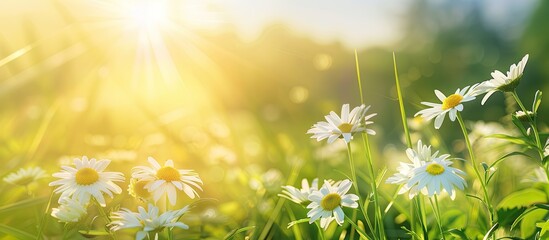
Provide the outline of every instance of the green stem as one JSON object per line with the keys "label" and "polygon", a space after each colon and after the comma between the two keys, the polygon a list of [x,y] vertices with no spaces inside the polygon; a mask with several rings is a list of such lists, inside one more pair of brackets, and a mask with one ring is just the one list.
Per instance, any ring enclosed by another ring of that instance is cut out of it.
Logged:
{"label": "green stem", "polygon": [[489,221],[490,225],[494,225],[495,215],[494,209],[493,207],[487,189],[485,180],[482,177],[478,169],[477,168],[477,164],[470,140],[469,141],[468,133],[463,120],[459,111],[457,113],[457,118],[461,128],[466,144],[472,164],[473,169],[475,173],[481,184],[482,189],[484,194],[484,200],[489,212]]}
{"label": "green stem", "polygon": [[[105,221],[106,221],[106,225],[107,225],[112,222],[111,221],[110,217],[107,215],[103,208],[97,200],[93,197],[92,196],[92,200],[97,207],[99,212],[102,217],[104,217]],[[109,234],[111,235],[112,239],[114,239],[116,240],[116,237],[113,232],[109,230]]]}
{"label": "green stem", "polygon": [[426,240],[430,239],[429,238],[427,228],[426,219],[426,215],[424,210],[425,208],[424,207],[422,195],[418,195],[414,197],[414,201],[415,209],[417,209],[417,217],[419,220],[420,226],[423,234],[423,238]]}
{"label": "green stem", "polygon": [[[368,226],[372,232],[375,231],[368,216],[364,206],[364,202],[361,197],[358,186],[355,167],[352,152],[350,143],[347,143],[348,156],[349,158],[351,172],[351,176],[353,184],[354,189],[356,193],[359,198],[358,203],[359,201],[359,207],[363,215]],[[353,219],[354,222],[357,219]]]}
{"label": "green stem", "polygon": [[51,202],[54,194],[54,191],[52,191],[49,198],[48,202],[46,206],[46,208],[40,222],[38,230],[37,239],[38,240],[42,239],[42,234],[44,227],[46,223],[46,217],[48,214],[49,210],[51,206]]}
{"label": "green stem", "polygon": [[[409,129],[407,123],[407,117],[404,105],[404,102],[401,89],[397,68],[396,57],[393,51],[393,64],[395,77],[395,81],[398,99],[400,111],[401,119],[404,131],[406,137],[406,141],[408,148],[413,148]],[[412,205],[416,207],[410,207],[410,223],[413,232],[416,228],[416,212],[413,210],[417,210],[417,216],[419,220],[420,226],[423,233],[424,239],[428,239],[428,235],[426,226],[425,221],[426,223],[426,216],[424,210],[423,212],[421,196],[414,197]]]}
{"label": "green stem", "polygon": [[529,115],[527,110],[518,96],[518,95],[515,91],[511,92],[511,93],[517,103],[521,109],[525,114],[534,133],[537,149],[536,149],[540,158],[540,161],[543,161],[544,156],[543,155],[543,147],[540,140],[539,133],[537,129],[537,126],[536,119],[534,119]]}
{"label": "green stem", "polygon": [[[169,227],[167,228],[168,234],[168,240],[172,240],[173,238],[173,227]],[[166,194],[165,203],[165,212],[169,211],[169,199]]]}
{"label": "green stem", "polygon": [[379,201],[379,195],[377,191],[377,187],[376,178],[375,172],[372,160],[372,156],[369,141],[367,134],[363,133],[363,143],[367,152],[367,157],[370,173],[372,179],[371,184],[371,188],[373,192],[376,226],[379,232],[380,239],[386,239],[383,218],[381,211],[381,207]]}
{"label": "green stem", "polygon": [[434,214],[435,212],[435,216],[437,223],[442,239],[445,240],[444,232],[443,229],[440,215],[440,211],[438,201],[437,195],[435,193],[434,198],[434,204],[431,198],[429,198],[429,200],[433,209]]}
{"label": "green stem", "polygon": [[320,225],[319,221],[315,221],[315,223],[318,229],[318,233],[321,240],[324,240],[325,239],[324,234],[324,232]]}

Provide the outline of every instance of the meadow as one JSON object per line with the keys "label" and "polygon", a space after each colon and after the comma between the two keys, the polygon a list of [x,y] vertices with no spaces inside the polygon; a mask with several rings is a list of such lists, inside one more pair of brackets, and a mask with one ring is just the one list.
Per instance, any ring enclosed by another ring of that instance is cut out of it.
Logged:
{"label": "meadow", "polygon": [[[309,38],[283,24],[273,24],[254,42],[245,42],[228,26],[215,28],[180,18],[174,11],[182,2],[170,1],[171,12],[150,3],[139,8],[123,5],[112,8],[112,2],[96,5],[85,2],[34,2],[48,8],[30,20],[18,16],[0,37],[0,162],[0,239],[446,239],[549,239],[549,139],[546,112],[549,107],[542,91],[547,91],[543,34],[537,35],[545,10],[533,13],[531,29],[525,32],[523,45],[494,36],[480,24],[466,25],[481,32],[470,39],[449,40],[443,36],[459,35],[460,27],[438,30],[417,38],[415,27],[404,43],[391,48],[350,49],[339,43],[322,43]],[[410,9],[411,21],[425,15],[420,1]]]}

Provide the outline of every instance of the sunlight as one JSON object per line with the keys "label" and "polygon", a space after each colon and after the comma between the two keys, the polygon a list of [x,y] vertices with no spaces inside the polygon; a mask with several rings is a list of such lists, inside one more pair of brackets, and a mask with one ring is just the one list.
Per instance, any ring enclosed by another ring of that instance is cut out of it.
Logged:
{"label": "sunlight", "polygon": [[168,22],[168,14],[166,1],[140,0],[142,1],[133,1],[128,3],[126,15],[132,21],[130,21],[133,26],[139,29],[148,30],[155,29],[159,27]]}

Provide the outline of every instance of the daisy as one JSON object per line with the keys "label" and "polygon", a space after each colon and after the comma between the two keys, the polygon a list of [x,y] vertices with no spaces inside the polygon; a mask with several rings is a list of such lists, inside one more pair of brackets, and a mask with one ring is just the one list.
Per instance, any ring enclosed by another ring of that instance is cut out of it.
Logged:
{"label": "daisy", "polygon": [[497,91],[506,92],[511,92],[515,90],[519,83],[522,77],[525,66],[528,60],[529,55],[527,54],[516,64],[511,65],[509,70],[506,75],[501,72],[496,70],[491,73],[492,79],[482,82],[478,89],[482,93],[486,93],[481,102],[482,106],[492,94]]}
{"label": "daisy", "polygon": [[179,210],[167,211],[159,215],[159,209],[155,206],[151,204],[148,204],[148,211],[139,205],[138,212],[133,212],[125,208],[119,211],[112,213],[112,217],[113,221],[108,225],[112,232],[128,228],[140,228],[136,235],[136,240],[140,240],[146,238],[149,232],[154,232],[157,234],[162,231],[166,227],[176,227],[184,229],[189,229],[188,225],[178,221],[179,218],[188,211],[189,207],[187,206]]}
{"label": "daisy", "polygon": [[42,168],[38,167],[31,167],[27,168],[22,168],[17,171],[18,172],[11,173],[3,179],[4,181],[15,185],[26,186],[37,180],[47,177],[46,173]]}
{"label": "daisy", "polygon": [[151,195],[147,188],[144,187],[151,181],[140,180],[134,179],[136,178],[130,178],[130,183],[127,190],[131,196],[141,201],[141,202],[145,202]]}
{"label": "daisy", "polygon": [[170,205],[175,205],[177,196],[176,189],[184,191],[193,200],[198,194],[194,187],[200,190],[202,190],[199,184],[203,184],[197,173],[192,170],[178,169],[174,168],[174,164],[172,160],[167,160],[163,167],[153,158],[149,156],[148,161],[153,167],[140,166],[136,167],[132,170],[132,177],[137,179],[139,181],[148,181],[148,183],[143,187],[152,193],[155,203],[165,194],[167,194]]}
{"label": "daisy", "polygon": [[406,154],[409,159],[412,163],[407,163],[401,162],[399,167],[397,167],[397,173],[387,179],[386,182],[392,184],[402,185],[402,186],[397,194],[402,194],[409,191],[409,197],[412,198],[416,195],[418,191],[415,187],[409,187],[405,184],[410,180],[413,175],[415,169],[422,166],[422,162],[430,161],[430,160],[438,155],[438,151],[431,155],[431,146],[423,145],[420,139],[417,144],[417,150],[410,148],[406,149]]}
{"label": "daisy", "polygon": [[312,128],[307,131],[307,134],[313,134],[312,138],[316,138],[318,142],[327,138],[328,143],[332,143],[339,138],[343,138],[346,143],[350,142],[354,133],[361,132],[365,132],[371,135],[377,134],[374,130],[366,128],[366,125],[372,124],[374,122],[368,120],[377,114],[375,113],[365,116],[370,106],[363,105],[356,107],[351,111],[349,113],[349,104],[343,104],[340,118],[335,112],[331,111],[330,114],[325,116],[326,121],[321,121],[313,125]]}
{"label": "daisy", "polygon": [[439,195],[444,191],[448,193],[452,200],[455,199],[456,193],[454,187],[458,187],[462,191],[467,184],[461,175],[465,175],[465,172],[455,168],[451,167],[452,161],[445,159],[450,155],[446,154],[437,158],[433,158],[431,162],[422,162],[421,166],[417,167],[413,170],[412,176],[406,185],[407,188],[412,188],[415,190],[420,191],[425,195],[432,197],[434,194]]}
{"label": "daisy", "polygon": [[59,208],[52,208],[51,216],[55,217],[61,222],[78,222],[84,216],[87,214],[87,204],[83,204],[75,199],[65,197],[60,199],[60,204]]}
{"label": "daisy", "polygon": [[110,160],[97,160],[93,158],[90,160],[84,155],[81,160],[77,158],[74,159],[75,168],[67,166],[62,166],[63,171],[51,175],[60,179],[50,183],[49,186],[59,186],[55,189],[55,193],[61,193],[60,201],[66,197],[72,197],[79,201],[82,204],[87,204],[92,196],[96,199],[101,206],[106,206],[105,199],[102,193],[107,193],[112,199],[113,193],[120,194],[123,190],[113,182],[120,181],[124,181],[124,177],[122,173],[118,172],[103,172],[110,162]]}
{"label": "daisy", "polygon": [[314,191],[310,194],[308,199],[312,202],[306,207],[311,209],[306,216],[310,217],[309,224],[320,218],[320,226],[326,230],[331,221],[336,220],[337,224],[341,226],[344,221],[344,214],[342,207],[358,208],[357,200],[359,200],[358,196],[354,194],[347,194],[352,185],[352,181],[345,179],[334,187],[329,181],[325,181],[320,190]]}
{"label": "daisy", "polygon": [[475,99],[475,97],[478,93],[477,86],[480,84],[476,84],[471,87],[468,86],[460,90],[459,87],[454,94],[447,96],[438,90],[435,90],[435,93],[441,102],[442,103],[421,102],[422,104],[431,107],[417,112],[414,116],[420,115],[426,120],[430,120],[436,117],[435,122],[435,128],[438,129],[440,128],[444,120],[446,114],[449,113],[450,120],[453,121],[457,118],[457,112],[463,110],[463,105],[462,103],[470,101]]}
{"label": "daisy", "polygon": [[318,190],[318,178],[313,179],[313,180],[310,186],[309,185],[308,181],[304,178],[302,181],[302,188],[300,189],[296,188],[292,186],[282,186],[283,190],[281,195],[280,193],[278,196],[286,198],[293,202],[297,203],[298,204],[305,204],[309,202],[308,198],[311,193]]}

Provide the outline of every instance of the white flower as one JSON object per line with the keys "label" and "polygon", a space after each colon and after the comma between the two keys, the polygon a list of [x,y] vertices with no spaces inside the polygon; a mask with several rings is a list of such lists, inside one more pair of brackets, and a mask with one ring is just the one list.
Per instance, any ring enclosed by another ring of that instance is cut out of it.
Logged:
{"label": "white flower", "polygon": [[22,168],[17,171],[18,172],[11,173],[3,179],[4,181],[15,185],[26,186],[33,182],[38,180],[47,176],[45,171],[42,168],[38,167],[30,167],[28,168]]}
{"label": "white flower", "polygon": [[320,224],[322,228],[326,229],[331,221],[335,219],[338,225],[342,225],[344,221],[344,214],[342,207],[358,208],[357,200],[359,200],[358,196],[354,194],[347,194],[352,185],[352,182],[346,179],[335,186],[326,180],[320,190],[314,191],[309,195],[309,200],[312,202],[306,207],[312,209],[306,214],[310,218],[309,223],[313,222],[320,218]]}
{"label": "white flower", "polygon": [[414,116],[422,115],[426,120],[430,120],[436,117],[434,125],[436,129],[440,128],[444,120],[446,113],[449,113],[449,117],[451,121],[455,120],[457,116],[457,112],[463,110],[463,105],[462,103],[474,100],[476,95],[478,94],[476,89],[478,85],[477,83],[471,87],[468,86],[460,90],[459,87],[455,93],[448,96],[448,97],[438,90],[435,90],[435,93],[441,102],[442,103],[421,102],[422,104],[431,107],[417,112]]}
{"label": "white flower", "polygon": [[422,162],[430,161],[430,160],[438,155],[438,151],[431,155],[431,146],[423,145],[420,139],[417,144],[417,151],[409,147],[406,151],[407,157],[410,159],[411,163],[400,162],[400,166],[397,169],[398,173],[396,173],[392,176],[387,179],[386,182],[392,184],[396,184],[400,185],[403,184],[398,193],[398,194],[402,194],[410,190],[409,197],[411,198],[417,194],[417,189],[409,187],[405,184],[410,180],[413,175],[415,169],[422,166]]}
{"label": "white flower", "polygon": [[193,187],[202,190],[202,189],[198,183],[203,184],[197,173],[192,170],[187,170],[183,169],[179,170],[175,168],[172,160],[167,160],[163,167],[153,158],[149,156],[148,161],[153,167],[137,166],[132,171],[132,177],[137,179],[139,181],[149,181],[144,187],[153,194],[154,201],[156,202],[165,194],[167,194],[170,205],[176,205],[177,195],[176,189],[184,192],[192,199],[199,195]]}
{"label": "white flower", "polygon": [[142,202],[146,202],[147,199],[151,197],[151,195],[147,188],[145,186],[151,181],[140,180],[134,179],[136,178],[130,178],[130,183],[127,190],[130,195],[139,200]]}
{"label": "white flower", "polygon": [[318,178],[314,178],[310,186],[307,180],[308,179],[303,179],[302,182],[302,188],[300,189],[296,188],[292,186],[282,186],[283,190],[281,195],[280,193],[278,196],[286,198],[298,204],[309,202],[308,198],[311,193],[318,190]]}
{"label": "white flower", "polygon": [[58,186],[55,190],[56,193],[61,193],[60,200],[66,197],[72,197],[77,200],[82,204],[87,204],[92,196],[96,199],[101,206],[106,206],[105,200],[103,194],[104,192],[112,198],[113,197],[113,193],[120,194],[123,190],[113,182],[118,181],[124,181],[124,177],[122,173],[118,172],[103,172],[110,162],[110,160],[101,160],[97,161],[93,158],[90,160],[84,155],[81,160],[77,158],[74,159],[74,164],[76,168],[66,166],[62,166],[63,171],[53,174],[54,177],[61,178],[50,183],[49,186]]}
{"label": "white flower", "polygon": [[87,214],[87,204],[83,204],[76,200],[71,198],[64,197],[59,200],[60,205],[59,208],[52,208],[51,216],[55,217],[61,222],[78,222],[81,218]]}
{"label": "white flower", "polygon": [[402,194],[409,191],[409,198],[411,199],[420,192],[426,195],[432,196],[434,194],[440,195],[442,190],[447,191],[453,200],[455,197],[454,185],[463,190],[466,185],[465,180],[457,174],[465,174],[464,172],[455,168],[449,166],[453,163],[449,160],[445,160],[451,155],[445,154],[437,157],[438,151],[431,154],[431,146],[423,145],[420,139],[417,144],[417,150],[409,148],[406,151],[408,157],[412,163],[401,163],[397,169],[399,172],[387,179],[387,183],[403,185],[397,194]]}
{"label": "white flower", "polygon": [[371,135],[377,134],[374,130],[366,128],[366,125],[372,124],[373,122],[367,120],[378,114],[375,113],[365,116],[370,106],[363,105],[356,107],[351,111],[349,113],[349,104],[343,104],[341,112],[341,119],[336,113],[331,110],[330,114],[325,116],[326,121],[320,121],[313,125],[312,128],[307,131],[307,134],[313,134],[312,138],[316,138],[318,142],[327,138],[328,143],[332,143],[339,138],[343,138],[346,143],[350,142],[354,133],[361,132],[365,132]]}
{"label": "white flower", "polygon": [[178,210],[171,211],[167,211],[159,215],[159,209],[155,206],[151,204],[148,204],[148,211],[139,205],[138,212],[133,212],[125,208],[119,211],[112,213],[112,217],[113,221],[109,224],[110,229],[113,231],[129,228],[140,228],[136,235],[136,240],[140,240],[146,238],[149,232],[153,232],[157,233],[161,231],[166,227],[176,227],[184,229],[189,229],[188,225],[178,221],[179,218],[189,210],[188,206]]}
{"label": "white flower", "polygon": [[492,94],[497,91],[508,92],[512,92],[516,88],[519,83],[529,56],[527,53],[518,64],[511,65],[509,70],[506,75],[501,72],[496,70],[491,73],[492,79],[482,82],[478,89],[482,93],[486,93],[481,102],[482,106]]}
{"label": "white flower", "polygon": [[465,180],[459,175],[465,175],[465,172],[449,166],[453,163],[445,159],[450,155],[446,154],[427,162],[422,162],[421,166],[417,167],[413,170],[413,175],[405,186],[408,188],[414,189],[414,191],[420,191],[425,195],[432,197],[434,194],[439,195],[445,190],[450,196],[452,200],[455,199],[456,193],[454,187],[458,187],[462,191],[466,185]]}

